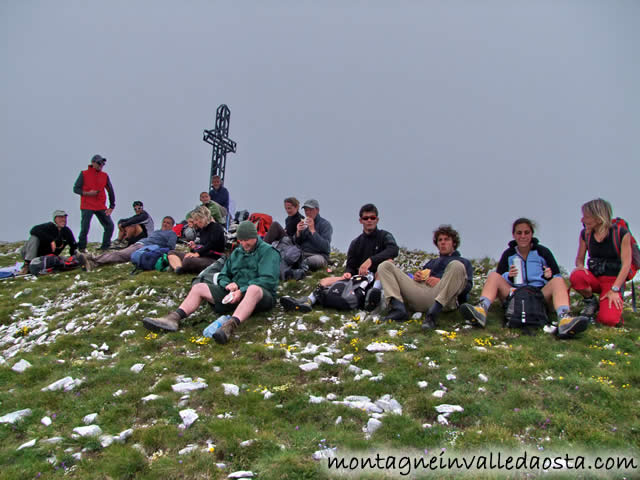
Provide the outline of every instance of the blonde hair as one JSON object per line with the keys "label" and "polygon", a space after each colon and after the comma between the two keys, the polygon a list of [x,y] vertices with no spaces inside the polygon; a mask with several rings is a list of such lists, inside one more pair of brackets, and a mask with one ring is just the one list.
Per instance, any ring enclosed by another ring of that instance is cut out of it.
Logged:
{"label": "blonde hair", "polygon": [[284,203],[288,203],[292,205],[296,208],[299,208],[300,202],[294,197],[288,197],[284,199]]}
{"label": "blonde hair", "polygon": [[600,223],[596,229],[597,233],[602,234],[606,233],[610,229],[612,222],[612,208],[609,202],[601,198],[597,198],[582,205],[582,214],[595,218]]}
{"label": "blonde hair", "polygon": [[211,223],[212,219],[210,210],[204,206],[200,206],[191,212],[190,216],[194,221],[198,219],[205,220],[203,221],[207,224]]}

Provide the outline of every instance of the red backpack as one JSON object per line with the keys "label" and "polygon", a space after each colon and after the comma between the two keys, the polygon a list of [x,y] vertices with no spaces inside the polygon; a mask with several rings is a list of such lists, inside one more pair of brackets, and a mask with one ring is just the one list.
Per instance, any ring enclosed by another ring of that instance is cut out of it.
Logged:
{"label": "red backpack", "polygon": [[249,216],[248,220],[255,224],[259,236],[262,238],[265,236],[270,227],[272,223],[272,216],[262,213],[253,213]]}
{"label": "red backpack", "polygon": [[613,242],[619,257],[621,254],[621,243],[622,239],[620,233],[620,228],[625,228],[629,233],[631,240],[631,256],[632,254],[631,264],[627,280],[633,279],[640,267],[640,250],[637,241],[633,236],[626,221],[619,217],[617,217],[612,220],[612,227],[616,233],[613,238]]}

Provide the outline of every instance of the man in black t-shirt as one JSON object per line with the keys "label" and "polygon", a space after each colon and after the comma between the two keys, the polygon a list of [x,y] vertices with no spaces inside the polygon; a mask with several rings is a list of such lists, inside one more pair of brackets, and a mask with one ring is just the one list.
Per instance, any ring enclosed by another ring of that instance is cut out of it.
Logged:
{"label": "man in black t-shirt", "polygon": [[[363,227],[363,233],[354,239],[349,246],[345,271],[344,275],[324,278],[319,283],[319,288],[328,288],[338,281],[347,280],[356,275],[367,276],[371,275],[376,279],[373,287],[369,290],[365,299],[365,309],[371,311],[379,304],[381,297],[381,286],[377,276],[378,266],[383,262],[395,258],[400,252],[392,233],[376,228],[379,221],[378,211],[375,205],[367,204],[360,208],[359,220]],[[308,298],[296,299],[289,296],[282,297],[280,301],[285,310],[296,310],[304,312],[310,312],[316,300],[315,291]]]}

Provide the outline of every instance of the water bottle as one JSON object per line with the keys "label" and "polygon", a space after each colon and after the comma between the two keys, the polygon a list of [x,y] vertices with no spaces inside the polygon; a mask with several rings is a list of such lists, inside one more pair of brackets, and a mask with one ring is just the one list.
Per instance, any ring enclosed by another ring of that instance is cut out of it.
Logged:
{"label": "water bottle", "polygon": [[523,272],[523,263],[521,258],[517,256],[513,258],[513,264],[517,269],[517,273],[515,278],[514,279],[514,285],[520,285],[524,283]]}
{"label": "water bottle", "polygon": [[204,329],[203,334],[204,337],[212,338],[213,334],[225,323],[231,318],[229,315],[224,315],[219,317],[216,321],[213,322]]}

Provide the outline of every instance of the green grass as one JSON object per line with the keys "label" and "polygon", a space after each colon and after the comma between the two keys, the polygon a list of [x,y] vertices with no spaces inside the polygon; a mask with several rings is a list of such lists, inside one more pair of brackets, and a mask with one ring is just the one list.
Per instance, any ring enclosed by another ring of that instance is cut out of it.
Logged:
{"label": "green grass", "polygon": [[[224,478],[235,470],[251,470],[261,479],[327,479],[336,476],[311,457],[315,451],[336,446],[339,452],[414,451],[520,449],[563,452],[632,450],[637,455],[639,445],[640,317],[625,309],[625,328],[615,329],[594,325],[573,341],[559,341],[542,331],[530,336],[502,328],[500,306],[493,305],[486,330],[467,328],[458,312],[442,314],[438,327],[449,334],[423,333],[419,320],[393,325],[355,313],[316,309],[305,316],[282,312],[280,307],[250,319],[227,346],[196,342],[205,326],[217,317],[206,304],[187,320],[179,332],[152,336],[139,321],[154,310],[159,316],[176,307],[189,289],[190,277],[148,271],[131,278],[129,265],[102,268],[88,275],[80,270],[42,277],[5,280],[0,285],[0,351],[4,352],[24,337],[31,340],[57,332],[56,341],[20,351],[0,367],[0,415],[29,407],[34,413],[14,425],[0,424],[1,478],[155,479]],[[388,393],[402,405],[403,414],[382,417],[382,426],[368,439],[362,430],[370,417],[366,412],[328,401],[311,405],[309,397],[335,394],[339,401],[350,395],[365,395],[374,401]],[[352,365],[383,375],[382,381],[357,380],[346,364],[323,365],[309,373],[298,369],[303,358],[310,362],[316,354],[299,354],[309,343],[334,350],[333,361],[353,353]],[[110,436],[132,427],[135,433],[124,443],[102,448],[98,439],[72,438],[72,431],[88,413],[98,413],[97,424]],[[208,388],[192,392],[186,399],[171,389],[178,375],[204,379]],[[303,282],[288,282],[280,287],[280,295],[309,293],[324,273],[317,272]],[[83,379],[83,383],[70,392],[41,392],[42,388],[65,376]],[[375,340],[403,346],[403,351],[384,353],[381,364],[365,347]],[[448,425],[439,425],[435,406],[446,403],[463,406],[464,411],[450,415]],[[403,250],[398,262],[413,271],[428,255]],[[181,429],[180,410],[193,407],[200,417],[188,430]],[[18,244],[0,245],[2,264],[15,263]],[[493,264],[487,258],[475,263],[478,277],[484,278]],[[22,357],[33,365],[23,373],[14,372],[9,368]],[[239,385],[240,396],[224,396],[222,383]],[[92,352],[106,342],[108,359],[93,359]],[[389,472],[359,473],[356,478],[389,478]],[[334,253],[334,270],[340,271],[345,255]],[[434,472],[425,478],[457,478],[453,473]],[[46,322],[47,329],[35,334],[34,320]],[[442,399],[431,395],[443,384],[448,391]],[[179,451],[192,443],[198,448],[191,453],[178,456]],[[36,446],[16,451],[17,446],[36,438]],[[60,444],[47,444],[41,441],[56,436],[64,437]],[[483,280],[476,281],[471,297],[477,299]],[[146,364],[140,374],[129,370],[136,363]],[[162,396],[157,401],[141,402],[150,393]],[[51,416],[54,423],[46,428],[39,419]],[[472,478],[497,478],[485,472]],[[269,400],[262,397],[267,389],[274,395]],[[124,330],[135,330],[133,335],[119,336]],[[424,390],[417,385],[421,380],[429,383]],[[488,377],[486,384],[477,377],[481,373]],[[253,439],[248,447],[239,444]],[[71,456],[81,452],[80,461]]]}

